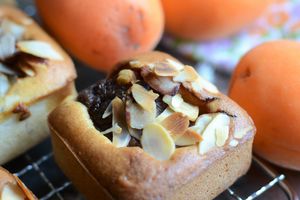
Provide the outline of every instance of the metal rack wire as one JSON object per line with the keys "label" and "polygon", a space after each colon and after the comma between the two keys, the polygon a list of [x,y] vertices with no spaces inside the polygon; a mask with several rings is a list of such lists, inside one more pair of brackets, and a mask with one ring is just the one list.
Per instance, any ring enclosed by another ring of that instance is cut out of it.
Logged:
{"label": "metal rack wire", "polygon": [[[26,185],[36,193],[37,197],[41,200],[61,200],[76,199],[80,200],[85,199],[74,188],[69,180],[64,176],[54,162],[53,154],[50,147],[47,152],[42,152],[40,156],[30,154],[30,152],[34,152],[41,147],[36,147],[21,157],[26,160],[27,164],[17,171],[14,174],[24,181]],[[252,200],[256,199],[277,185],[282,191],[286,196],[288,200],[299,200],[292,190],[290,188],[288,184],[284,181],[285,175],[282,174],[278,174],[268,166],[254,156],[252,168],[256,167],[268,176],[269,181],[265,184],[261,184],[260,188],[251,192],[251,194],[244,197],[238,192],[241,190],[241,186],[234,186],[226,190],[219,198],[220,199]],[[54,167],[55,169],[54,175],[62,179],[58,182],[57,180],[53,180],[53,175],[49,174],[49,170],[52,170]],[[32,179],[36,180],[38,179],[37,183],[31,183]],[[41,186],[44,190],[44,192],[40,192]],[[8,164],[8,169],[12,168]],[[243,179],[248,179],[244,177]],[[43,146],[44,144],[39,145]]]}

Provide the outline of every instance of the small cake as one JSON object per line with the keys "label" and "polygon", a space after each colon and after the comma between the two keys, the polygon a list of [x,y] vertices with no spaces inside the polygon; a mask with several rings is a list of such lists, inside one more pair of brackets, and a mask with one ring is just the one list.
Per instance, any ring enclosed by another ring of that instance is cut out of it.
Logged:
{"label": "small cake", "polygon": [[3,200],[37,200],[37,199],[27,187],[23,184],[19,178],[11,174],[7,171],[4,168],[0,167],[0,199]]}
{"label": "small cake", "polygon": [[47,126],[47,116],[49,112],[68,96],[75,94],[75,90],[73,85],[73,81],[76,75],[73,63],[66,53],[60,48],[56,42],[52,39],[30,18],[15,8],[1,6],[0,9],[0,165],[19,155],[45,138],[49,135],[49,130]]}
{"label": "small cake", "polygon": [[81,192],[85,194],[88,199],[126,199],[130,200],[153,199],[211,199],[215,197],[228,187],[238,178],[247,172],[251,162],[252,146],[255,128],[251,119],[244,110],[226,96],[220,93],[215,86],[198,75],[194,68],[183,64],[174,58],[164,53],[158,52],[150,52],[130,59],[119,64],[106,79],[99,82],[80,92],[77,99],[65,101],[54,110],[49,116],[49,121],[55,158],[59,166]]}

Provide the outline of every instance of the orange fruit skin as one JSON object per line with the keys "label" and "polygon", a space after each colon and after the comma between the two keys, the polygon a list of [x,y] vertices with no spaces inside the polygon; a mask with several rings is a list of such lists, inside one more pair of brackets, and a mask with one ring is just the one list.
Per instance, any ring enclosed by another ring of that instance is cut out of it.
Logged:
{"label": "orange fruit skin", "polygon": [[300,170],[300,53],[300,43],[293,41],[281,40],[266,43],[259,46],[250,51],[242,58],[233,74],[229,92],[229,96],[244,108],[251,116],[257,128],[257,133],[254,142],[254,151],[260,156],[271,162],[281,166],[296,170]]}
{"label": "orange fruit skin", "polygon": [[97,0],[36,0],[36,5],[43,22],[52,35],[68,50],[75,56],[89,65],[97,69],[107,71],[117,62],[138,53],[148,51],[154,48],[160,39],[164,28],[164,17],[160,0],[108,0],[110,1]]}
{"label": "orange fruit skin", "polygon": [[228,1],[224,0],[162,0],[166,21],[166,31],[180,38],[191,40],[210,40],[222,38],[231,35],[247,25],[261,15],[271,0],[232,0]]}

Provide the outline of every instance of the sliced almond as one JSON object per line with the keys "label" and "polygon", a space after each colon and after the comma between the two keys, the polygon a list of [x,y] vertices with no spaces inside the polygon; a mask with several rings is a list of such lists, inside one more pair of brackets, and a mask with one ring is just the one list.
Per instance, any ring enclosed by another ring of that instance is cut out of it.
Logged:
{"label": "sliced almond", "polygon": [[216,131],[219,127],[228,126],[229,126],[230,122],[230,117],[225,114],[221,113],[217,113],[219,114],[215,114],[215,116],[207,126],[203,132],[202,134],[203,140],[200,144],[199,142],[199,153],[201,154],[205,154],[216,146]]}
{"label": "sliced almond", "polygon": [[214,116],[213,115],[215,114],[202,114],[204,115],[200,115],[197,119],[194,126],[193,125],[193,130],[194,130],[198,133],[202,134],[205,129],[209,123],[210,123]]}
{"label": "sliced almond", "polygon": [[189,66],[185,66],[184,68],[177,76],[173,77],[173,80],[176,82],[189,82],[196,81],[198,78],[199,77],[196,71],[193,67]]}
{"label": "sliced almond", "polygon": [[141,143],[144,150],[146,152],[158,160],[166,160],[170,158],[174,152],[175,150],[175,144],[172,138],[168,132],[164,127],[159,124],[155,123],[151,123],[153,124],[148,124],[143,130],[143,134],[141,138]]}
{"label": "sliced almond", "polygon": [[168,107],[154,120],[159,123],[169,116],[174,113],[174,111]]}
{"label": "sliced almond", "polygon": [[131,136],[139,140],[140,140],[142,134],[142,130],[136,129],[129,127],[128,126],[128,130]]}
{"label": "sliced almond", "polygon": [[155,98],[156,100],[159,96],[159,95],[155,93],[151,90],[151,91],[146,90],[145,88],[140,85],[137,84],[133,84],[131,88],[132,95],[136,102],[144,109],[150,112],[153,111],[154,107],[156,107]]}
{"label": "sliced almond", "polygon": [[6,94],[10,87],[10,84],[8,79],[4,74],[0,73],[0,97],[2,97]]}
{"label": "sliced almond", "polygon": [[216,137],[216,145],[220,147],[221,147],[225,144],[227,139],[228,139],[229,133],[229,126],[222,126],[217,128],[216,129],[216,133],[215,131]]}
{"label": "sliced almond", "polygon": [[8,184],[5,184],[2,190],[1,197],[0,199],[3,200],[22,200],[27,199],[21,188],[16,184],[10,183],[6,183]]}
{"label": "sliced almond", "polygon": [[[185,115],[190,119],[188,120],[194,121],[196,120],[199,114],[199,108],[196,106],[194,106],[186,102],[184,102],[180,94],[176,94],[176,95],[172,97],[168,95],[166,95],[163,97],[163,101],[167,104],[168,104],[170,108],[176,112],[179,112]],[[174,99],[175,97],[175,101]]]}
{"label": "sliced almond", "polygon": [[104,130],[106,131],[101,131],[101,132],[103,135],[114,132],[114,133],[121,134],[122,133],[122,129],[116,122],[111,128]]}
{"label": "sliced almond", "polygon": [[115,130],[113,130],[113,138],[112,143],[117,147],[124,147],[128,145],[130,141],[130,135],[127,129],[127,127],[125,115],[125,105],[120,98],[116,97],[112,100],[112,111],[113,115],[112,122],[113,128],[116,124],[121,127],[122,130],[121,133],[119,131]]}
{"label": "sliced almond", "polygon": [[111,101],[105,110],[102,116],[102,119],[106,118],[112,114],[112,103]]}
{"label": "sliced almond", "polygon": [[17,75],[16,72],[15,72],[5,65],[1,63],[0,64],[0,73],[1,73],[14,76],[15,75]]}
{"label": "sliced almond", "polygon": [[16,40],[12,34],[6,33],[2,33],[4,34],[0,35],[0,58],[1,60],[5,60],[7,58],[12,56],[16,51],[15,45],[16,41]]}
{"label": "sliced almond", "polygon": [[238,130],[234,132],[234,136],[235,138],[240,139],[244,137],[249,131],[253,130],[253,127],[252,126],[248,126],[250,127],[243,128],[240,130]]}
{"label": "sliced almond", "polygon": [[35,76],[35,72],[30,66],[26,65],[20,65],[19,67],[21,71],[25,74],[27,74],[25,75],[31,77]]}
{"label": "sliced almond", "polygon": [[169,63],[160,62],[159,63],[155,63],[154,68],[154,73],[159,76],[176,76],[180,73],[179,72],[176,68],[171,65],[167,64]]}
{"label": "sliced almond", "polygon": [[145,81],[147,83],[151,86],[150,87],[162,94],[164,95],[168,94],[169,95],[174,95],[178,92],[180,84],[173,81],[171,77],[160,77],[156,75],[147,67],[143,67],[141,71],[141,75]]}
{"label": "sliced almond", "polygon": [[183,70],[184,66],[183,64],[178,62],[171,59],[166,59],[166,61],[167,63],[178,71],[179,71]]}
{"label": "sliced almond", "polygon": [[122,70],[118,73],[117,82],[118,84],[122,85],[126,85],[131,83],[132,84],[136,82],[136,77],[133,71],[128,69],[124,69]]}
{"label": "sliced almond", "polygon": [[189,121],[188,117],[179,112],[175,112],[166,118],[161,122],[161,125],[168,130],[172,137],[174,139],[178,138],[185,133],[189,126]]}
{"label": "sliced almond", "polygon": [[20,40],[22,38],[25,31],[25,27],[17,24],[16,23],[11,21],[12,20],[4,19],[3,19],[1,23],[0,28],[2,30],[6,33],[8,33],[12,34],[15,38],[16,40]]}
{"label": "sliced almond", "polygon": [[190,128],[188,128],[181,137],[180,137],[175,140],[175,144],[179,146],[187,146],[196,144],[201,141],[203,140],[202,136],[198,133],[192,129]]}
{"label": "sliced almond", "polygon": [[154,122],[156,115],[156,107],[153,107],[153,110],[151,111],[146,110],[137,104],[132,102],[131,100],[127,100],[126,105],[126,118],[127,122],[131,128],[140,129],[144,128],[144,126],[150,123]]}
{"label": "sliced almond", "polygon": [[235,147],[240,143],[236,140],[234,139],[230,141],[229,145],[232,147]]}
{"label": "sliced almond", "polygon": [[16,45],[19,51],[36,56],[42,58],[50,59],[55,60],[63,60],[63,58],[49,43],[42,41],[36,41],[33,40],[29,41],[18,41]]}
{"label": "sliced almond", "polygon": [[133,61],[129,61],[129,65],[133,68],[140,68],[144,66],[145,66],[145,64],[137,60],[131,60]]}
{"label": "sliced almond", "polygon": [[192,82],[191,81],[192,87],[192,88],[195,92],[200,93],[201,93],[202,90],[206,90],[207,91],[216,94],[214,93],[219,93],[219,92],[216,86],[211,83],[208,81],[199,76],[198,75],[198,79]]}

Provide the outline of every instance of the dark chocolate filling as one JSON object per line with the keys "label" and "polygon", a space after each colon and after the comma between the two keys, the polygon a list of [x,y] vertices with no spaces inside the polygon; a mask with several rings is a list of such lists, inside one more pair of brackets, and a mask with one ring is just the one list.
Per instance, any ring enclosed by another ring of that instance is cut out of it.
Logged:
{"label": "dark chocolate filling", "polygon": [[[127,98],[131,98],[131,94],[129,94],[129,89],[131,85],[126,86],[117,84],[115,80],[111,79],[105,79],[107,80],[102,80],[80,92],[78,96],[77,100],[86,106],[88,110],[90,117],[93,122],[95,127],[100,131],[104,131],[112,127],[112,115],[102,119],[103,114],[110,103],[116,96],[123,100],[125,102]],[[162,100],[162,96],[156,99],[157,115],[164,111],[167,106]],[[132,138],[128,146],[140,146],[140,142],[132,137]],[[151,89],[149,85],[142,81],[137,82],[148,90]],[[110,139],[112,139],[112,134],[104,134]]]}

